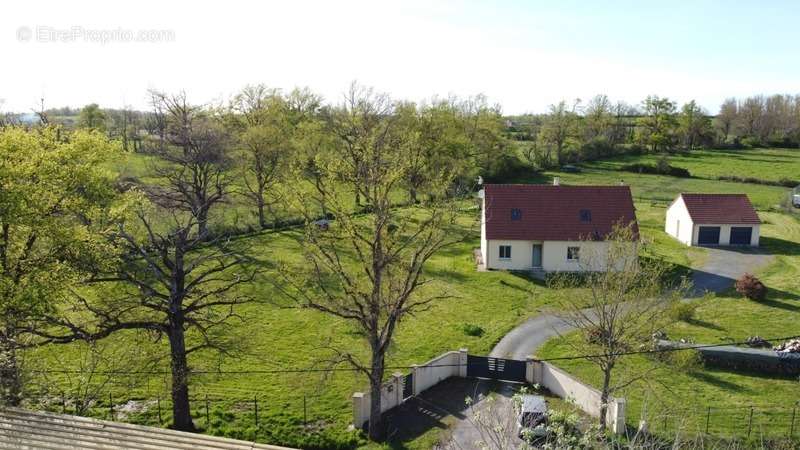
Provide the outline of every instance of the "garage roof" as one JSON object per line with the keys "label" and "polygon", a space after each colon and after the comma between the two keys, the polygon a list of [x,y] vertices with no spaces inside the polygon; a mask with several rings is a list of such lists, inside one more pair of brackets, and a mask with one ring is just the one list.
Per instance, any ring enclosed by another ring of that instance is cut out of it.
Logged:
{"label": "garage roof", "polygon": [[611,232],[616,224],[633,224],[634,233],[638,238],[638,228],[630,188],[626,186],[569,186],[510,184],[487,184],[484,188],[486,207],[486,239],[575,241],[594,238],[603,239]]}
{"label": "garage roof", "polygon": [[682,197],[692,221],[696,224],[761,224],[760,220],[747,195],[743,194],[715,194],[681,193]]}

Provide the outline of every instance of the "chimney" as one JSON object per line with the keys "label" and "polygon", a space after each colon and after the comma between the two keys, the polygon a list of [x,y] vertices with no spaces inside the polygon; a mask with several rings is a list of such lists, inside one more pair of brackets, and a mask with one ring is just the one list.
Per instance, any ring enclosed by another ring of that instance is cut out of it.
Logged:
{"label": "chimney", "polygon": [[555,186],[559,186],[560,184],[560,177],[556,176],[553,179],[553,185]]}

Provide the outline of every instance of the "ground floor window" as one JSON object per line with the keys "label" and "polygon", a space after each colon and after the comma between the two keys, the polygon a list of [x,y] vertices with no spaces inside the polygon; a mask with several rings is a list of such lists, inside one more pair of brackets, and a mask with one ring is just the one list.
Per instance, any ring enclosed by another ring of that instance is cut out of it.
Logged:
{"label": "ground floor window", "polygon": [[567,260],[570,261],[578,261],[579,259],[579,254],[580,248],[578,247],[567,247]]}
{"label": "ground floor window", "polygon": [[500,245],[499,248],[499,258],[504,259],[510,259],[511,257],[511,246],[509,245]]}

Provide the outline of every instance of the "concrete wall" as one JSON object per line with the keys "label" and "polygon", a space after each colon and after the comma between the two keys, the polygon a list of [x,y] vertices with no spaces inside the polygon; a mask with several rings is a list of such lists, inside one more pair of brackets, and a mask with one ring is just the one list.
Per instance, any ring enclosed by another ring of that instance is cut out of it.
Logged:
{"label": "concrete wall", "polygon": [[[413,395],[417,395],[444,380],[454,376],[466,377],[467,361],[467,349],[448,352],[421,365],[416,365],[412,367]],[[390,380],[386,381],[382,386],[381,394],[382,398],[381,407],[381,413],[385,412],[403,403],[403,383],[404,375],[400,373],[395,373]],[[360,428],[369,421],[370,401],[371,397],[369,393],[356,392],[352,395],[353,409],[353,427]]]}
{"label": "concrete wall", "polygon": [[[600,391],[580,382],[567,373],[548,363],[529,360],[528,381],[533,384],[538,384],[548,390],[553,394],[562,398],[572,400],[581,410],[594,417],[600,417],[601,395]],[[612,398],[609,402],[606,418],[610,429],[619,434],[625,432],[625,399]]]}
{"label": "concrete wall", "polygon": [[708,226],[711,227],[720,227],[720,241],[719,245],[730,245],[730,235],[732,227],[752,227],[751,241],[750,246],[758,246],[760,238],[760,225],[757,224],[753,225],[741,225],[719,224],[707,224],[695,224],[693,228],[692,239],[692,245],[698,245],[699,233],[699,228]]}
{"label": "concrete wall", "polygon": [[[594,417],[599,417],[600,413],[601,395],[599,391],[579,381],[560,369],[545,362],[527,360],[526,379],[530,384],[537,384],[545,388],[555,395],[573,402],[586,413]],[[467,377],[467,348],[457,352],[453,351],[445,353],[419,366],[413,366],[413,395],[417,395],[450,377]],[[383,386],[381,391],[382,399],[381,411],[385,412],[403,403],[403,374],[395,373]],[[625,398],[614,398],[609,401],[607,412],[607,424],[616,434],[625,433]],[[369,419],[370,397],[368,393],[353,393],[353,426],[360,429]]]}
{"label": "concrete wall", "polygon": [[665,228],[665,232],[686,245],[692,245],[694,225],[689,214],[682,197],[679,196],[668,208],[666,212]]}

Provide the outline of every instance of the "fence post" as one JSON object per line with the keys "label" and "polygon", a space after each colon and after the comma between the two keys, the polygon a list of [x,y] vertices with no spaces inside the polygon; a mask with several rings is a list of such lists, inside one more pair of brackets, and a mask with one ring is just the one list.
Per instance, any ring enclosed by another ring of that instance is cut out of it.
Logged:
{"label": "fence post", "polygon": [[365,394],[360,392],[355,392],[352,397],[353,407],[353,424],[354,428],[358,429],[362,428],[365,421],[365,417],[364,398]]}
{"label": "fence post", "polygon": [[66,414],[66,398],[65,393],[62,393],[62,413],[65,414]]}
{"label": "fence post", "polygon": [[705,433],[708,434],[709,432],[709,427],[710,419],[711,409],[710,405],[707,409],[707,418],[706,422]]}
{"label": "fence post", "polygon": [[258,405],[257,396],[254,395],[254,412],[255,426],[258,427],[259,418],[258,417]]}
{"label": "fence post", "polygon": [[161,426],[163,424],[161,407],[160,398],[160,396],[158,396],[157,399],[157,406],[158,416],[159,426]]}
{"label": "fence post", "polygon": [[210,422],[209,407],[209,403],[208,394],[206,394],[205,397],[205,404],[206,422],[206,426],[208,429]]}
{"label": "fence post", "polygon": [[750,438],[751,434],[752,427],[753,413],[753,407],[751,406],[750,408],[748,424],[748,431],[747,435],[748,439]]}
{"label": "fence post", "polygon": [[307,425],[307,398],[305,394],[304,393],[303,400],[303,416],[304,420],[303,421],[304,425]]}
{"label": "fence post", "polygon": [[114,418],[113,399],[112,394],[113,393],[109,392],[109,411],[111,420],[112,420],[113,422]]}

